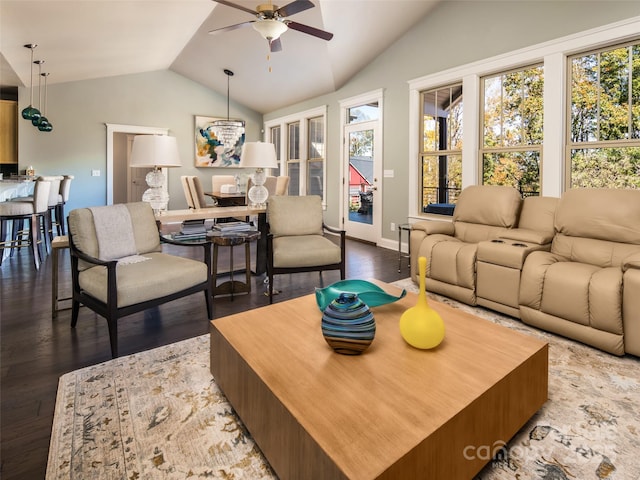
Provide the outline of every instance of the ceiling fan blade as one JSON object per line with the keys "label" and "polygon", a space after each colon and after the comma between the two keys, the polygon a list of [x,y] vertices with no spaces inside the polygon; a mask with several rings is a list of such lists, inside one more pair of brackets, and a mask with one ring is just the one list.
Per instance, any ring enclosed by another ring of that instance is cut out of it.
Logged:
{"label": "ceiling fan blade", "polygon": [[291,21],[285,21],[286,25],[290,28],[307,34],[312,35],[325,40],[330,40],[333,38],[333,34],[307,25]]}
{"label": "ceiling fan blade", "polygon": [[311,8],[315,6],[311,1],[305,0],[296,0],[276,10],[276,13],[283,17],[287,17]]}
{"label": "ceiling fan blade", "polygon": [[237,9],[244,11],[253,15],[256,15],[256,11],[254,10],[249,9],[241,5],[238,5],[234,3],[224,0],[213,0],[214,2],[231,7]]}
{"label": "ceiling fan blade", "polygon": [[211,34],[216,34],[230,31],[248,26],[254,23],[255,21],[251,20],[253,21],[249,21],[238,24],[228,26],[217,29],[212,30],[207,33]]}
{"label": "ceiling fan blade", "polygon": [[278,52],[282,51],[282,47],[281,40],[282,39],[278,38],[277,39],[270,41],[269,45],[270,47],[270,52],[275,53],[273,52]]}

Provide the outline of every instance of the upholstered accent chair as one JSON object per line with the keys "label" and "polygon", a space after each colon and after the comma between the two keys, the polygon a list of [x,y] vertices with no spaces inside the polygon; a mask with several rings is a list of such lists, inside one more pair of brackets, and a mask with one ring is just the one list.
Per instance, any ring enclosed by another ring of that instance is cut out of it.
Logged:
{"label": "upholstered accent chair", "polygon": [[[209,243],[187,244],[173,241],[160,236],[151,206],[145,202],[133,203],[71,210],[68,219],[73,284],[71,328],[75,327],[78,320],[80,303],[107,319],[112,357],[118,357],[117,323],[123,317],[198,292],[204,292],[208,318],[212,318],[213,313],[211,248]],[[161,252],[161,241],[192,248],[202,248],[204,262]]]}
{"label": "upholstered accent chair", "polygon": [[[345,279],[345,231],[324,224],[321,200],[319,196],[285,196],[270,196],[267,201],[267,220],[268,224],[267,247],[267,272],[269,283],[269,302],[273,303],[274,275],[316,271],[339,270],[341,279]],[[334,242],[324,234],[328,232],[337,235],[338,243]]]}
{"label": "upholstered accent chair", "polygon": [[555,214],[555,234],[549,251],[531,252],[523,266],[519,299],[521,319],[524,323],[574,339],[617,355],[629,353],[640,357],[640,189],[602,189],[576,188],[565,192],[559,202]]}
{"label": "upholstered accent chair", "polygon": [[426,289],[455,299],[470,305],[476,305],[476,266],[478,242],[495,239],[506,234],[517,225],[522,202],[522,198],[516,189],[504,186],[479,185],[466,187],[459,196],[451,222],[447,221],[421,221],[413,224],[410,237],[411,247],[411,274],[414,281],[418,282],[417,258],[424,255],[427,259]]}

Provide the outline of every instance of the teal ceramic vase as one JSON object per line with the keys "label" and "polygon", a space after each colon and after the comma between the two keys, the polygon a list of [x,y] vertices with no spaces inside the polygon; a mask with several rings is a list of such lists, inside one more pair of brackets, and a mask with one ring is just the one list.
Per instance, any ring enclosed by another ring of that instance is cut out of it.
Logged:
{"label": "teal ceramic vase", "polygon": [[357,355],[366,350],[374,339],[376,329],[374,316],[368,306],[354,293],[342,293],[324,309],[321,325],[323,336],[331,348],[338,353],[348,355]]}

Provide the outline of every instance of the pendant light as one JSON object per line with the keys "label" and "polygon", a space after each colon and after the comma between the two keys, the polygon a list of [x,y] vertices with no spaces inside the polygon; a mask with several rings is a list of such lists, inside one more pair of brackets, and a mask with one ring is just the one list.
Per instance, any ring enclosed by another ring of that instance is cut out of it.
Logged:
{"label": "pendant light", "polygon": [[227,76],[227,120],[215,120],[209,128],[221,144],[227,149],[231,149],[235,147],[239,140],[245,132],[245,125],[244,121],[229,119],[229,83],[230,77],[234,75],[234,73],[228,69],[224,69],[224,72]]}
{"label": "pendant light", "polygon": [[49,75],[49,73],[42,73],[40,74],[44,79],[44,106],[40,120],[38,126],[38,131],[49,132],[53,129],[52,125],[45,116],[47,112],[47,78]]}
{"label": "pendant light", "polygon": [[31,77],[30,84],[30,102],[29,106],[22,110],[21,114],[24,119],[29,120],[33,120],[33,118],[39,118],[41,114],[39,110],[33,107],[33,66],[34,62],[33,60],[34,54],[34,50],[37,46],[37,44],[27,44],[23,47],[31,49],[31,62],[30,64],[31,68],[30,77]]}
{"label": "pendant light", "polygon": [[[38,106],[41,110],[42,106],[42,91],[41,84],[42,72],[41,74],[42,64],[46,61],[42,60],[36,60],[34,63],[38,65],[39,70],[38,75],[39,79],[38,92]],[[32,121],[32,125],[37,127],[40,123],[43,114],[39,111],[37,116],[32,116],[31,121]]]}

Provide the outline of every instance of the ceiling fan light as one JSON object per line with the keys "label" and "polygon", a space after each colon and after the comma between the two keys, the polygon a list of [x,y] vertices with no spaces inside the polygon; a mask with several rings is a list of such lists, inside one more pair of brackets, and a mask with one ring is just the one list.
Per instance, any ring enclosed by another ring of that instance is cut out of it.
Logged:
{"label": "ceiling fan light", "polygon": [[260,20],[253,23],[253,28],[260,33],[263,38],[270,41],[278,39],[288,28],[286,24],[280,21],[271,19],[267,19],[263,20]]}

